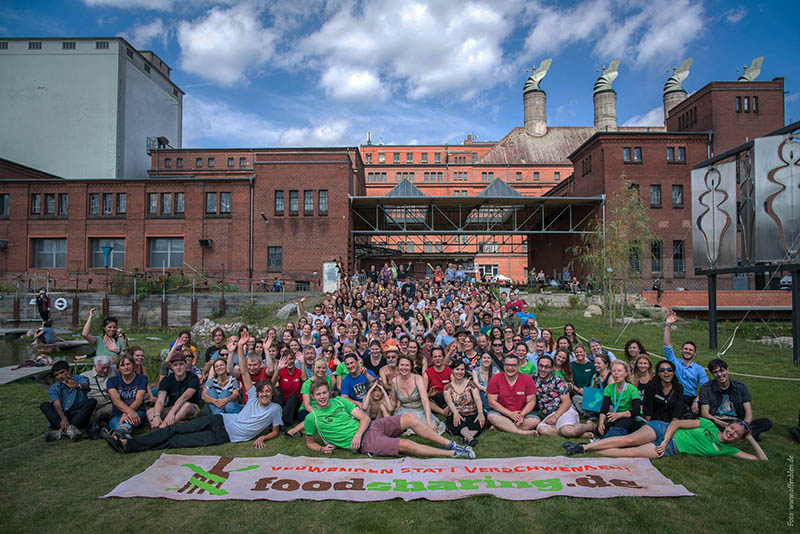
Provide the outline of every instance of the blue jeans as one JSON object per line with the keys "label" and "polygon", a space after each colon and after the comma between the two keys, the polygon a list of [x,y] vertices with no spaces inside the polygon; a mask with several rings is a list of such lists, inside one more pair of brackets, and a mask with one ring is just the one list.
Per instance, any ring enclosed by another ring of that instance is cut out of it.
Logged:
{"label": "blue jeans", "polygon": [[127,433],[129,433],[135,428],[143,423],[146,419],[146,413],[144,407],[140,407],[136,412],[140,419],[140,424],[135,426],[130,423],[120,423],[120,421],[122,414],[117,415],[113,415],[109,422],[109,426],[112,431],[118,429],[123,430]]}
{"label": "blue jeans", "polygon": [[[646,424],[656,433],[656,438],[652,443],[657,446],[663,442],[669,423],[662,421],[651,421]],[[678,451],[673,438],[671,438],[665,449],[664,456],[668,456],[678,454]]]}
{"label": "blue jeans", "polygon": [[[243,405],[235,402],[228,402],[223,410],[212,404],[206,404],[206,407],[212,415],[226,413],[233,414],[238,413],[243,409]],[[208,389],[207,395],[215,399],[221,399],[229,397],[232,395],[232,391],[217,391],[213,389]]]}

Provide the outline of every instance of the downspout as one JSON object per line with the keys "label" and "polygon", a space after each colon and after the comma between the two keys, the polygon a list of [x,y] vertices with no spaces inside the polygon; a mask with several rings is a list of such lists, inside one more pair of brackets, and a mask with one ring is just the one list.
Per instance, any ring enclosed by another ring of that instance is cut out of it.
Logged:
{"label": "downspout", "polygon": [[253,173],[249,179],[250,193],[249,241],[249,290],[252,294],[252,282],[254,258],[254,226],[253,222],[254,216],[254,185],[255,173]]}

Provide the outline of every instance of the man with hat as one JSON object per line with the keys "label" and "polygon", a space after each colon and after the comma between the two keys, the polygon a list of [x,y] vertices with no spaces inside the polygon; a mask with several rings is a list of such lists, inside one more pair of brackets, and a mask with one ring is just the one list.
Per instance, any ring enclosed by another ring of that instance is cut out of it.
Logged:
{"label": "man with hat", "polygon": [[174,424],[180,421],[192,419],[199,415],[200,385],[198,377],[194,374],[188,372],[186,356],[182,354],[172,355],[170,362],[171,373],[166,375],[159,384],[159,391],[155,406],[147,410],[147,417],[151,428],[163,428]]}

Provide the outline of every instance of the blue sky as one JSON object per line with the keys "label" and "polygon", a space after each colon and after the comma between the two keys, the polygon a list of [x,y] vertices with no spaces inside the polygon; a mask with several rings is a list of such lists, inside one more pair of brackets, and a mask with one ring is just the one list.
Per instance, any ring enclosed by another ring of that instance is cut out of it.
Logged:
{"label": "blue sky", "polygon": [[800,34],[797,28],[800,1],[584,0],[579,2],[414,0],[329,1],[299,0],[94,0],[28,1],[6,0],[0,7],[0,37],[123,36],[140,49],[152,49],[172,67],[172,80],[187,93],[184,103],[184,147],[225,147],[347,145],[364,144],[367,132],[388,144],[459,143],[472,132],[481,140],[497,140],[522,122],[522,87],[533,65],[550,56],[554,61],[541,86],[546,92],[549,125],[590,125],[593,118],[591,92],[598,68],[620,57],[619,76],[613,85],[618,95],[618,123],[656,125],[662,122],[661,97],[667,69],[690,56],[695,60],[684,86],[691,93],[713,80],[736,80],[740,68],[758,56],[766,56],[759,79],[786,78],[786,122],[800,120],[800,81],[798,77]]}

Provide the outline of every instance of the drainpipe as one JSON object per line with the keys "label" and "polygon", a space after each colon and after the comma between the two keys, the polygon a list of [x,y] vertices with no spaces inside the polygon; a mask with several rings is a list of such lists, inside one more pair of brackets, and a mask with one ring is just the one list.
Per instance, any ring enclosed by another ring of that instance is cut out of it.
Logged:
{"label": "drainpipe", "polygon": [[252,295],[252,282],[254,258],[254,226],[253,222],[254,214],[254,185],[255,173],[253,173],[249,179],[250,194],[249,235],[249,291]]}

